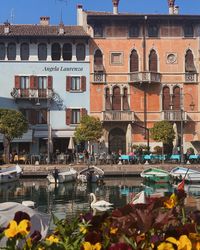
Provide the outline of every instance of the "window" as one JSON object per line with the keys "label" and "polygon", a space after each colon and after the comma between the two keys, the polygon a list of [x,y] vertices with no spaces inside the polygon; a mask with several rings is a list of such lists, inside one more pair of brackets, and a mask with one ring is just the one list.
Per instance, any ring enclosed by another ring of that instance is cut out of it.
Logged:
{"label": "window", "polygon": [[97,72],[101,71],[102,73],[103,69],[103,56],[101,50],[97,49],[95,52],[94,57],[94,71],[99,71]]}
{"label": "window", "polygon": [[149,71],[153,72],[157,72],[157,55],[155,50],[151,50],[149,57]]}
{"label": "window", "polygon": [[129,110],[130,108],[129,109],[128,95],[128,89],[126,88],[124,88],[123,95],[123,110]]}
{"label": "window", "polygon": [[63,60],[72,60],[72,45],[70,44],[64,44],[63,47]]}
{"label": "window", "polygon": [[180,102],[181,96],[180,92],[180,88],[177,86],[175,87],[174,87],[173,91],[172,102],[173,106],[173,110],[180,110],[180,105],[181,107]]}
{"label": "window", "polygon": [[80,123],[80,109],[72,109],[71,118],[71,122],[72,124],[76,124]]}
{"label": "window", "polygon": [[110,92],[109,88],[106,88],[105,93],[105,110],[111,110],[111,103],[110,96]]}
{"label": "window", "polygon": [[98,25],[98,24],[94,26],[94,37],[103,37],[103,29],[102,25]]}
{"label": "window", "polygon": [[38,110],[37,113],[37,124],[47,124],[47,110],[45,109],[40,109],[42,110]]}
{"label": "window", "polygon": [[20,88],[23,89],[28,89],[30,85],[29,86],[30,82],[29,81],[29,77],[27,76],[21,76],[20,79]]}
{"label": "window", "polygon": [[39,76],[38,79],[38,89],[46,89],[47,87],[47,77],[43,76]]}
{"label": "window", "polygon": [[5,50],[5,44],[4,43],[0,43],[0,60],[5,60],[5,55],[6,51]]}
{"label": "window", "polygon": [[193,37],[194,36],[194,32],[193,25],[191,24],[186,24],[184,27],[184,37]]}
{"label": "window", "polygon": [[81,89],[80,82],[80,77],[72,77],[71,80],[71,90],[75,90],[73,91],[80,90]]}
{"label": "window", "polygon": [[139,33],[140,29],[139,30],[139,25],[135,24],[132,24],[129,28],[129,37],[139,37]]}
{"label": "window", "polygon": [[56,43],[52,44],[52,60],[60,60],[61,56],[61,49],[60,44]]}
{"label": "window", "polygon": [[196,72],[196,68],[194,64],[194,59],[193,54],[191,50],[187,50],[185,57],[185,72]]}
{"label": "window", "polygon": [[113,88],[112,104],[112,110],[121,110],[121,99],[120,88],[117,86]]}
{"label": "window", "polygon": [[84,61],[85,59],[85,45],[83,44],[77,44],[76,49],[76,57],[78,61]]}
{"label": "window", "polygon": [[150,24],[148,27],[148,36],[151,37],[158,37],[158,30],[159,32],[158,26],[154,24]]}
{"label": "window", "polygon": [[16,60],[16,44],[14,43],[9,43],[8,46],[7,50],[7,54],[8,60]]}
{"label": "window", "polygon": [[122,52],[112,52],[111,55],[111,64],[115,64],[116,65],[124,63],[123,62],[123,56]]}
{"label": "window", "polygon": [[169,87],[164,87],[163,89],[162,102],[163,110],[170,110],[170,91]]}
{"label": "window", "polygon": [[21,60],[28,60],[29,58],[29,45],[30,44],[24,43],[22,44],[21,45],[20,50],[20,54]]}
{"label": "window", "polygon": [[41,60],[46,60],[47,58],[47,45],[44,43],[40,43],[38,46],[38,59]]}
{"label": "window", "polygon": [[130,72],[137,72],[139,70],[139,66],[138,63],[139,65],[138,55],[136,50],[134,50],[131,52],[130,59]]}

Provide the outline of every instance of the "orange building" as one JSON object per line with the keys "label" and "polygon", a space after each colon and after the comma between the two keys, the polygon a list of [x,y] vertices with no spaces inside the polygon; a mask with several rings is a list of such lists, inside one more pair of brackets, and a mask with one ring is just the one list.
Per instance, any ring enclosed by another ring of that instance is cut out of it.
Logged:
{"label": "orange building", "polygon": [[169,13],[165,14],[136,14],[120,13],[118,10],[119,0],[112,0],[113,4],[113,12],[105,12],[85,11],[81,5],[77,5],[77,22],[91,35],[90,46],[90,105],[91,115],[99,117],[103,124],[104,130],[104,134],[102,140],[105,144],[106,150],[118,152],[120,150],[125,153],[130,152],[133,144],[149,144],[151,152],[155,146],[162,145],[152,140],[148,140],[148,132],[155,122],[163,120],[169,120],[177,131],[177,139],[174,143],[178,150],[185,152],[189,147],[193,147],[197,153],[200,149],[200,122],[199,108],[200,104],[199,91],[199,60],[200,38],[199,32],[200,22],[200,15],[183,15],[179,14],[179,9],[175,4],[175,0],[168,0],[168,7]]}

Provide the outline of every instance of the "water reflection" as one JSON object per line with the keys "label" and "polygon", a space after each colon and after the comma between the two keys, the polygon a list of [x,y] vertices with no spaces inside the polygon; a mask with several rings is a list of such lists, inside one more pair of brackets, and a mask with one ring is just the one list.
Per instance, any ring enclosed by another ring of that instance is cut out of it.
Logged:
{"label": "water reflection", "polygon": [[[59,218],[63,218],[66,216],[71,219],[82,212],[87,212],[91,210],[90,206],[89,195],[92,192],[100,199],[106,200],[114,204],[114,208],[120,207],[128,203],[134,195],[142,190],[148,195],[159,193],[173,192],[173,187],[168,184],[153,185],[149,184],[142,184],[142,180],[139,178],[105,178],[105,185],[98,186],[94,183],[89,185],[85,184],[70,183],[64,184],[60,184],[56,186],[53,184],[49,184],[46,179],[35,180],[29,179],[21,180],[17,182],[0,185],[0,202],[12,201],[21,203],[24,200],[31,200],[35,202],[39,211],[47,213],[53,212]],[[200,185],[194,184],[196,185],[186,185],[185,189],[188,194],[186,201],[187,206],[200,208]]]}

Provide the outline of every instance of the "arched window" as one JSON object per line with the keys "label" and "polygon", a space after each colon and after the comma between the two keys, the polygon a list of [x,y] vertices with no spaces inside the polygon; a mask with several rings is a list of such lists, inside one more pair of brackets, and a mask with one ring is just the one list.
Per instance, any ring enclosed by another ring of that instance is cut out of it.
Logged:
{"label": "arched window", "polygon": [[139,64],[138,55],[136,50],[134,50],[131,52],[130,59],[130,72],[137,72],[139,69]]}
{"label": "arched window", "polygon": [[76,55],[77,61],[84,61],[85,59],[85,45],[83,44],[77,44],[76,49]]}
{"label": "arched window", "polygon": [[103,56],[101,50],[98,49],[98,51],[97,49],[94,55],[94,71],[103,71]]}
{"label": "arched window", "polygon": [[38,46],[38,59],[41,60],[47,60],[47,45],[44,43],[40,43]]}
{"label": "arched window", "polygon": [[60,44],[56,43],[52,44],[52,60],[60,60],[61,56],[61,49]]}
{"label": "arched window", "polygon": [[128,99],[128,89],[126,88],[124,88],[123,95],[123,110],[129,110],[130,109]]}
{"label": "arched window", "polygon": [[7,54],[8,60],[16,60],[16,44],[14,43],[9,43],[8,46],[7,50]]}
{"label": "arched window", "polygon": [[173,107],[174,110],[180,110],[181,106],[180,104],[182,103],[180,102],[181,96],[180,89],[177,85],[176,87],[174,87],[173,91],[173,95],[172,99]]}
{"label": "arched window", "polygon": [[0,43],[0,60],[5,60],[5,56],[6,52],[5,49],[5,44],[4,43]]}
{"label": "arched window", "polygon": [[187,50],[185,57],[185,72],[196,72],[196,69],[194,63],[194,59],[193,54],[191,50]]}
{"label": "arched window", "polygon": [[162,109],[165,110],[170,110],[170,102],[171,104],[170,95],[170,91],[169,87],[165,87],[163,88],[162,101],[162,107],[163,105]]}
{"label": "arched window", "polygon": [[155,50],[151,50],[149,57],[149,71],[156,72],[157,72],[157,55]]}
{"label": "arched window", "polygon": [[21,60],[28,60],[29,58],[29,44],[27,43],[22,43],[20,47],[20,56]]}
{"label": "arched window", "polygon": [[110,92],[109,88],[106,88],[105,93],[105,110],[111,110],[111,103],[110,96]]}
{"label": "arched window", "polygon": [[120,88],[117,86],[113,88],[112,104],[112,110],[121,110],[121,99]]}
{"label": "arched window", "polygon": [[72,45],[68,43],[67,43],[63,45],[63,60],[72,60]]}

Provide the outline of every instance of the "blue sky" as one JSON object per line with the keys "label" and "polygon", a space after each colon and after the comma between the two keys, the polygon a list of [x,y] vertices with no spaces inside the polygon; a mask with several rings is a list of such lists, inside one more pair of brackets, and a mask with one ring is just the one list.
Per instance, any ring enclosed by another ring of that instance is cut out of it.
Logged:
{"label": "blue sky", "polygon": [[[4,23],[6,20],[11,21],[15,24],[35,24],[39,23],[40,16],[50,16],[50,24],[59,24],[61,17],[62,12],[62,18],[65,25],[76,25],[76,7],[78,3],[83,4],[84,9],[88,10],[105,11],[112,11],[112,0],[1,0],[0,17],[0,23]],[[119,12],[144,13],[154,13],[164,14],[168,13],[168,9],[167,0],[120,0],[119,8]],[[181,14],[195,14],[200,15],[200,0],[176,0],[175,4],[179,6]]]}

